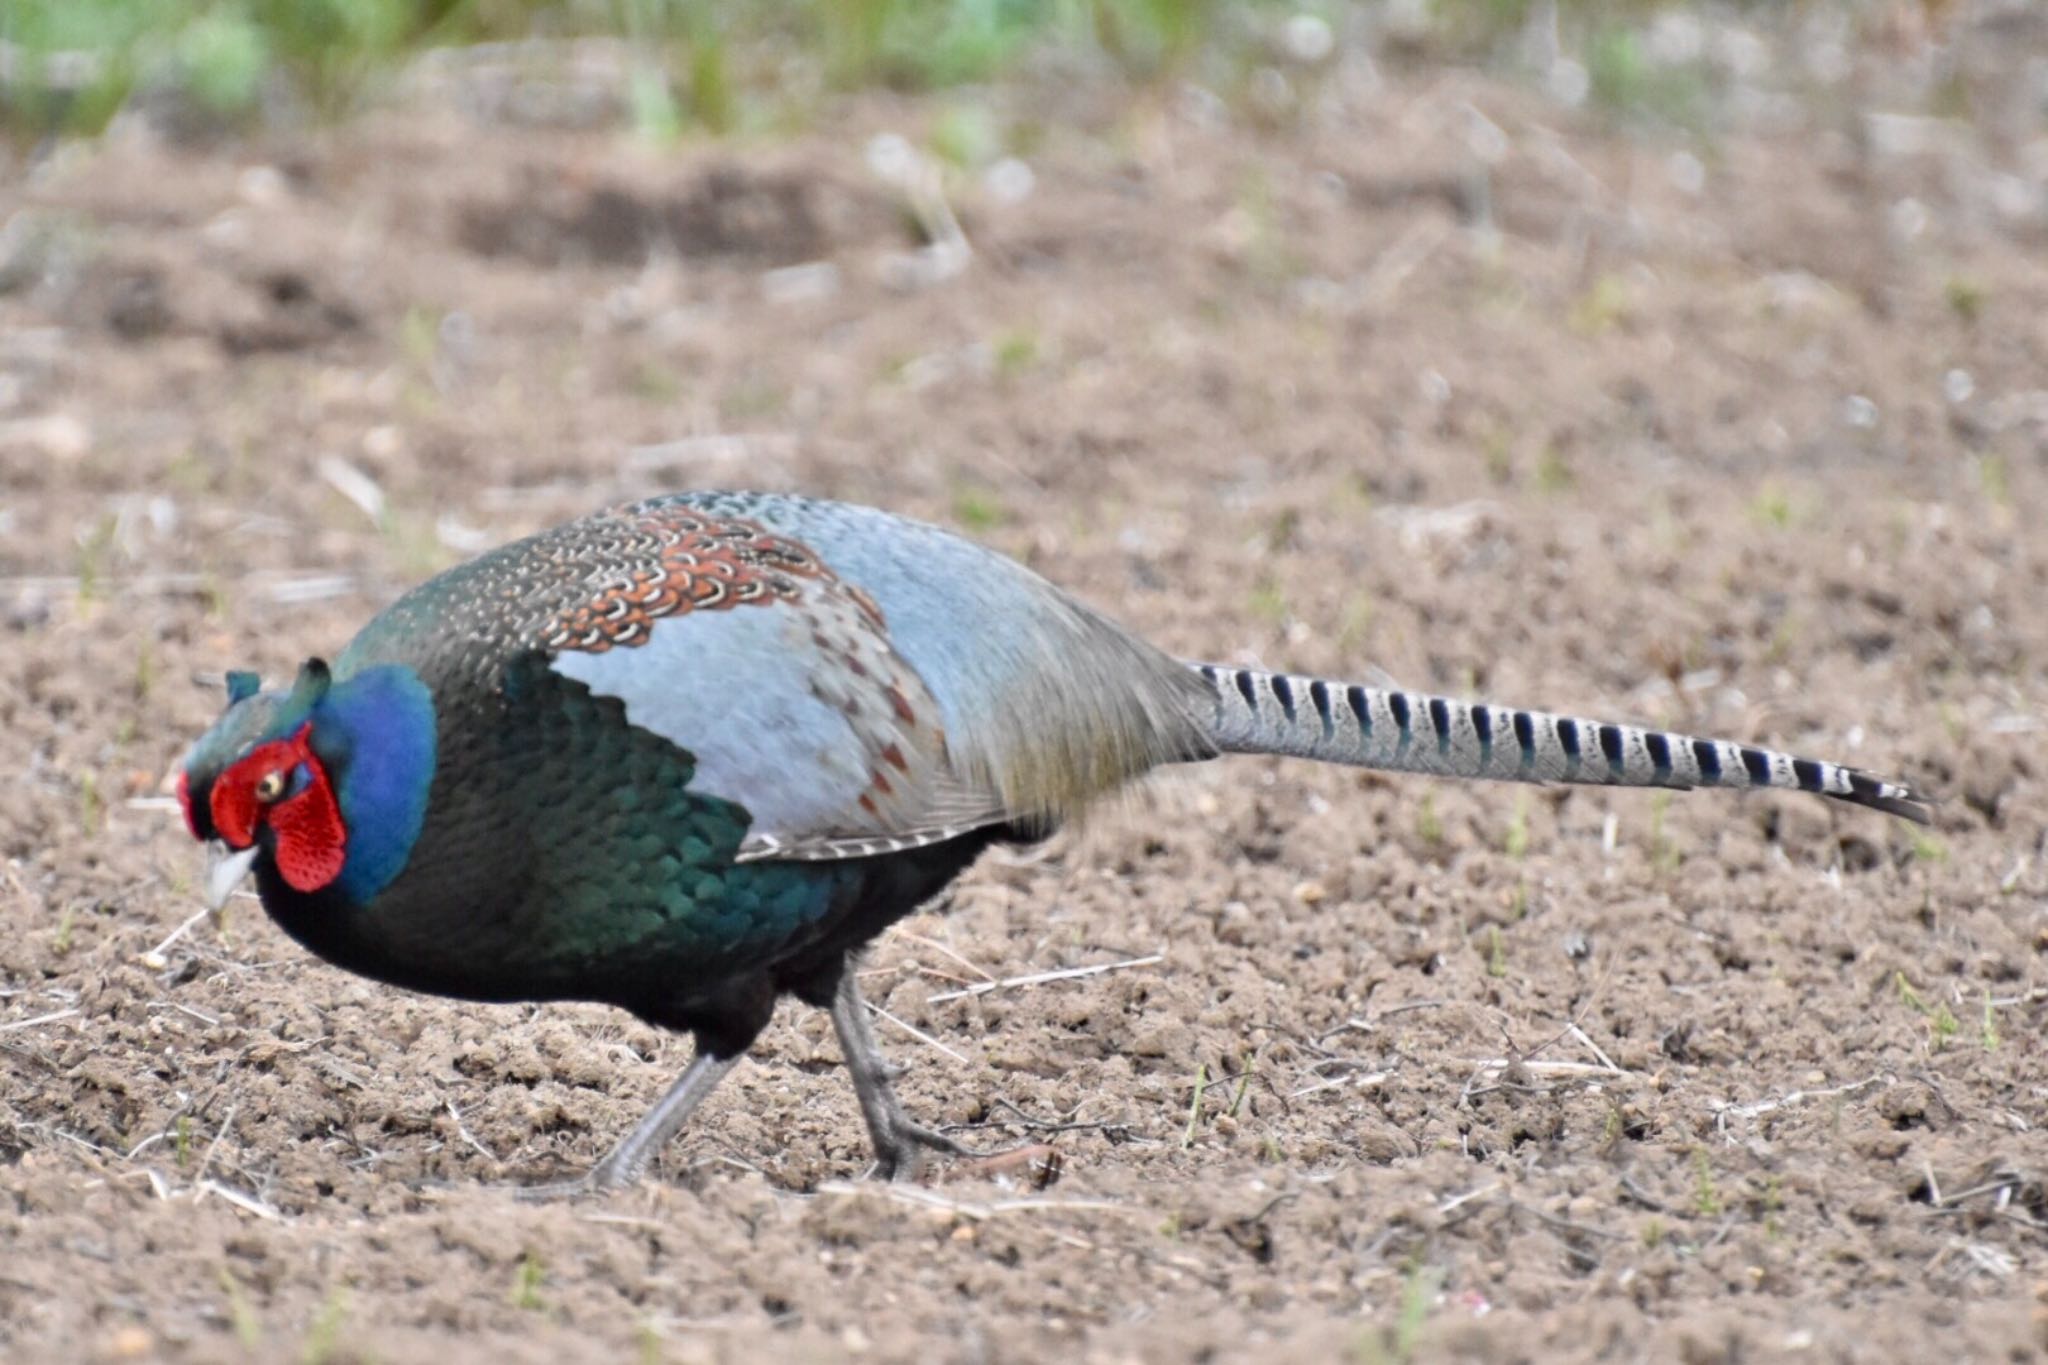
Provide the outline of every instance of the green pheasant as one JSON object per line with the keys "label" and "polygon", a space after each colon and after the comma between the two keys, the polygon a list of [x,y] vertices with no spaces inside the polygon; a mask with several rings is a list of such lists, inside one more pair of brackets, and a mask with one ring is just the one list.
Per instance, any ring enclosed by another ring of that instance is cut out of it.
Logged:
{"label": "green pheasant", "polygon": [[263,692],[249,674],[231,674],[228,711],[179,763],[179,794],[193,836],[226,847],[212,882],[218,900],[252,870],[266,911],[297,941],[339,967],[408,989],[479,1001],[597,1000],[695,1038],[696,1055],[673,1088],[578,1188],[630,1185],[752,1043],[783,994],[830,1011],[884,1176],[915,1172],[921,1149],[959,1150],[904,1114],[871,1033],[850,962],[883,929],[933,897],[993,842],[1038,839],[1096,798],[1158,766],[1254,752],[1462,778],[1611,785],[1794,789],[1924,822],[1928,811],[1909,787],[1855,769],[1742,744],[1314,678],[1177,660],[1149,646],[1014,562],[941,530],[864,507],[779,495],[702,492],[621,506],[492,551],[417,587],[369,623],[331,665],[309,660],[288,691]]}

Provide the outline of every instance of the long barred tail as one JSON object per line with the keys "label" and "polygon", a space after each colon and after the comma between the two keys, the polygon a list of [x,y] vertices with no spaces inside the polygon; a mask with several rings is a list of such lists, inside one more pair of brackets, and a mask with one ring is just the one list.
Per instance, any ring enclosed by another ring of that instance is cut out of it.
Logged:
{"label": "long barred tail", "polygon": [[1223,665],[1190,664],[1210,683],[1215,699],[1213,739],[1224,752],[1290,755],[1338,764],[1467,778],[1628,786],[1778,788],[1808,792],[1876,809],[1925,825],[1931,819],[1923,798],[1907,786],[1858,770],[1749,745],[1513,708]]}

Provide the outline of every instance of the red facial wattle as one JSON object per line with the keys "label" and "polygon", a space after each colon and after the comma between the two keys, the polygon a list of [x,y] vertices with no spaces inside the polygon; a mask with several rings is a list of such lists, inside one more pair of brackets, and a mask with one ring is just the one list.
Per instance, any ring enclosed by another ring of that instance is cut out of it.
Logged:
{"label": "red facial wattle", "polygon": [[202,831],[192,802],[189,773],[182,768],[178,772],[176,782],[176,796],[189,831],[195,839],[202,840],[206,837]]}
{"label": "red facial wattle", "polygon": [[[275,836],[274,861],[279,873],[292,889],[312,893],[338,878],[346,859],[346,828],[324,766],[311,749],[309,723],[288,738],[258,746],[214,782],[209,805],[214,829],[233,848],[245,848],[254,842],[258,826],[267,824]],[[256,794],[266,778],[283,773],[287,793],[267,803]]]}

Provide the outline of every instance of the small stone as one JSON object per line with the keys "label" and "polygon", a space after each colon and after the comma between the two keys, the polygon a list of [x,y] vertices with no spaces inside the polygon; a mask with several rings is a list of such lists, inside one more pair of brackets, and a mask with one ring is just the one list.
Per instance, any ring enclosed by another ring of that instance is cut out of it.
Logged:
{"label": "small stone", "polygon": [[0,446],[23,446],[49,458],[68,460],[82,456],[91,446],[91,431],[81,419],[67,414],[58,413],[0,423]]}
{"label": "small stone", "polygon": [[1003,204],[1015,204],[1029,197],[1035,188],[1035,174],[1029,164],[1016,157],[1006,157],[994,162],[983,175],[983,187],[992,198]]}
{"label": "small stone", "polygon": [[124,1360],[145,1358],[154,1352],[155,1342],[151,1333],[139,1325],[130,1325],[117,1330],[109,1339],[107,1345],[108,1357]]}
{"label": "small stone", "polygon": [[275,205],[289,196],[289,185],[285,178],[276,168],[264,165],[246,167],[237,178],[237,194],[247,203],[259,206]]}
{"label": "small stone", "polygon": [[1290,17],[1281,30],[1281,45],[1289,57],[1304,64],[1319,63],[1330,55],[1335,45],[1334,35],[1329,23],[1318,15],[1304,13]]}
{"label": "small stone", "polygon": [[1699,195],[1704,190],[1706,179],[1706,168],[1700,158],[1690,152],[1680,151],[1668,159],[1666,166],[1667,175],[1674,187],[1689,195]]}
{"label": "small stone", "polygon": [[794,304],[830,299],[840,291],[840,276],[837,266],[827,260],[797,264],[768,271],[760,278],[763,299],[774,304]]}
{"label": "small stone", "polygon": [[398,454],[402,448],[402,435],[398,427],[386,424],[370,428],[362,438],[362,448],[365,455],[377,460],[387,460]]}

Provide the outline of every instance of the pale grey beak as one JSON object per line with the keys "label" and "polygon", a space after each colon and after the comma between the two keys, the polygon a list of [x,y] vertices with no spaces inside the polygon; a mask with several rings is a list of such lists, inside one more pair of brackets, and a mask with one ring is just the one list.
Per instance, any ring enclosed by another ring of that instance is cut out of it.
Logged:
{"label": "pale grey beak", "polygon": [[227,900],[248,875],[260,849],[255,843],[246,849],[230,852],[222,845],[216,843],[207,876],[207,902],[209,910],[217,916]]}

